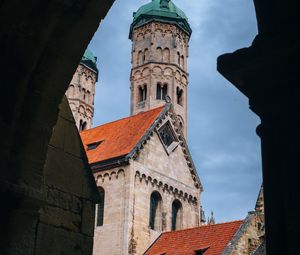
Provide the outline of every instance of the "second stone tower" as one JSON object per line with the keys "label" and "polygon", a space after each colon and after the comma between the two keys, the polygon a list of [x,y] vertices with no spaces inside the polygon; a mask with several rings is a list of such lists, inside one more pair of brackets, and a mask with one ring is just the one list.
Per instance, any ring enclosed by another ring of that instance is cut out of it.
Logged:
{"label": "second stone tower", "polygon": [[187,16],[170,0],[151,0],[153,1],[139,8],[139,10],[133,14],[134,19],[131,25],[129,37],[132,41],[132,67],[130,81],[131,79],[131,114],[133,115],[143,111],[146,111],[164,104],[168,95],[172,101],[180,122],[181,127],[186,137],[187,131],[187,111],[188,79],[187,64],[189,41],[192,31],[189,25]]}

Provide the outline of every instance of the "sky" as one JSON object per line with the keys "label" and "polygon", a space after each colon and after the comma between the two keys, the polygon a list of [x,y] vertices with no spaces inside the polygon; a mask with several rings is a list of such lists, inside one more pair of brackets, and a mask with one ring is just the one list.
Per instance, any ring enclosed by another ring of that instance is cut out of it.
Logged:
{"label": "sky", "polygon": [[[262,181],[261,172],[260,141],[255,132],[256,127],[260,123],[259,119],[249,108],[248,99],[216,71],[216,60],[218,56],[250,45],[257,33],[255,14],[252,1],[231,0],[172,0],[176,5],[185,12],[188,17],[193,33],[191,37],[188,64],[189,75],[188,136],[189,147],[204,189],[201,199],[201,203],[207,217],[213,211],[217,222],[223,222],[245,218],[248,212],[253,210]],[[116,0],[114,4],[92,39],[89,47],[98,58],[98,66],[100,73],[99,80],[96,86],[94,126],[128,116],[130,109],[130,85],[129,78],[131,66],[131,42],[128,38],[130,25],[132,21],[132,13],[151,0]]]}

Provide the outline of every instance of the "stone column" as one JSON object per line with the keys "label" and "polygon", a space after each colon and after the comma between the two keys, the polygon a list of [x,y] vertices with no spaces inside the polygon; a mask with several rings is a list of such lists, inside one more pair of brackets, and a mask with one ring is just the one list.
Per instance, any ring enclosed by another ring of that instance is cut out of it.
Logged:
{"label": "stone column", "polygon": [[255,1],[259,33],[250,47],[239,50],[233,53],[220,56],[218,60],[218,70],[244,94],[249,98],[250,107],[261,119],[261,124],[256,131],[261,138],[263,177],[265,197],[266,249],[268,255],[287,254],[299,254],[300,233],[299,210],[300,188],[298,177],[300,170],[300,129],[299,125],[300,119],[300,90],[298,72],[299,74],[299,30],[296,26],[295,4],[279,1],[274,2],[264,1]]}

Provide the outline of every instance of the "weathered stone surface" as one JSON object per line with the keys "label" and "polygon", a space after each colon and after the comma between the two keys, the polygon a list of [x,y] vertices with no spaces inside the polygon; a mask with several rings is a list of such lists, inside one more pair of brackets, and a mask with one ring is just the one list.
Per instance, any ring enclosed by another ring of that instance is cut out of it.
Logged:
{"label": "weathered stone surface", "polygon": [[70,212],[59,208],[48,206],[46,207],[45,207],[41,210],[40,223],[44,223],[53,226],[53,227],[65,229],[69,231],[76,232],[80,232],[81,220],[81,215]]}
{"label": "weathered stone surface", "polygon": [[[166,102],[162,99],[157,99],[157,84],[163,85],[167,85],[168,95],[171,99],[174,105],[176,112],[181,120],[183,131],[186,136],[187,132],[188,80],[187,64],[189,41],[189,35],[175,25],[158,22],[150,22],[143,26],[137,27],[133,30],[132,39],[133,43],[132,52],[131,88],[131,114],[135,114],[139,112],[148,110],[162,105]],[[146,98],[141,99],[140,88],[143,90],[146,89]],[[182,91],[181,99],[178,98],[177,91]]]}
{"label": "weathered stone surface", "polygon": [[[146,143],[135,160],[131,160],[129,165],[122,168],[116,168],[95,173],[94,175],[97,182],[97,186],[103,188],[105,192],[104,225],[95,228],[94,247],[94,254],[103,254],[107,255],[118,254],[126,255],[129,254],[142,254],[146,249],[158,236],[163,231],[171,231],[172,203],[176,198],[182,203],[182,216],[180,229],[186,228],[195,227],[200,225],[200,189],[196,187],[180,145],[168,156],[156,132]],[[159,230],[153,230],[149,228],[150,205],[150,197],[153,191],[159,192],[162,197],[162,214],[164,217],[162,224],[163,228]]]}
{"label": "weathered stone surface", "polygon": [[240,228],[234,236],[222,254],[223,255],[252,255],[255,250],[261,245],[263,240],[261,238],[264,234],[264,215],[259,212],[250,212],[244,221]]}
{"label": "weathered stone surface", "polygon": [[56,228],[45,224],[39,224],[38,235],[37,242],[36,255],[55,255],[62,254],[83,255],[92,254],[92,250],[93,242],[92,238],[77,233],[73,233],[64,229],[60,228]]}
{"label": "weathered stone surface", "polygon": [[56,207],[59,207],[65,210],[80,214],[81,211],[83,206],[81,201],[82,200],[77,197],[73,195],[53,188],[54,187],[49,187],[48,189],[47,196],[47,200],[49,205],[52,205]]}
{"label": "weathered stone surface", "polygon": [[86,235],[92,237],[94,236],[95,218],[95,205],[93,202],[86,200],[83,202],[82,213],[82,217],[81,232]]}
{"label": "weathered stone surface", "polygon": [[[35,254],[35,242],[38,238],[36,228],[39,210],[48,200],[37,202],[31,193],[47,192],[45,172],[45,165],[48,158],[48,147],[58,115],[58,107],[82,55],[91,38],[112,4],[113,0],[100,1],[96,0],[42,1],[16,1],[2,0],[0,6],[0,18],[0,40],[2,64],[0,70],[3,84],[1,92],[4,96],[0,102],[0,169],[0,187],[16,185],[17,189],[6,190],[0,194],[2,205],[0,215],[0,226],[2,233],[0,243],[0,254],[22,254],[31,255]],[[80,244],[84,250],[84,254],[91,254],[91,240],[86,241],[90,244],[89,248],[84,247],[85,240]],[[25,211],[30,213],[32,220],[25,217],[15,211]],[[60,169],[53,169],[52,173],[46,176],[55,175],[60,179]],[[18,191],[22,188],[34,191],[20,195]],[[57,246],[64,245],[66,240],[57,238]],[[95,186],[92,181],[86,181],[90,178],[85,178],[85,185]],[[62,147],[58,136],[55,145],[58,149]],[[39,254],[50,254],[45,247]],[[67,245],[64,254],[76,254],[69,251]],[[72,169],[65,169],[70,172],[68,179],[72,179]],[[38,246],[40,247],[48,245],[47,240]],[[54,178],[51,186],[55,186]],[[49,236],[56,234],[52,231]],[[51,254],[63,254],[54,252]],[[95,200],[90,196],[91,201]]]}
{"label": "weathered stone surface", "polygon": [[92,128],[94,112],[94,107],[95,87],[97,79],[97,73],[85,65],[81,63],[77,68],[76,72],[74,74],[69,86],[68,90],[66,91],[66,95],[69,101],[72,112],[77,126],[79,131],[87,129]]}

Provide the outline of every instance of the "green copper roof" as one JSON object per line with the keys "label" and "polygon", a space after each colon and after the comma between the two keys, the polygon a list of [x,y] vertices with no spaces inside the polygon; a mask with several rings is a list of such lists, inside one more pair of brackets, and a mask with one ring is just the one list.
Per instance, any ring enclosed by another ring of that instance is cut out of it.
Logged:
{"label": "green copper roof", "polygon": [[140,7],[137,12],[133,12],[133,21],[131,25],[129,38],[131,38],[132,32],[135,27],[141,26],[151,21],[159,21],[178,25],[183,30],[190,35],[192,32],[188,22],[188,19],[184,12],[180,9],[170,0],[152,0],[151,2]]}
{"label": "green copper roof", "polygon": [[93,53],[88,49],[87,48],[80,62],[81,63],[87,66],[93,70],[98,73],[97,64],[97,57],[95,57]]}

